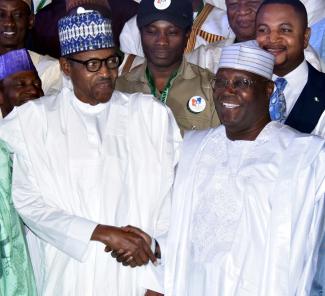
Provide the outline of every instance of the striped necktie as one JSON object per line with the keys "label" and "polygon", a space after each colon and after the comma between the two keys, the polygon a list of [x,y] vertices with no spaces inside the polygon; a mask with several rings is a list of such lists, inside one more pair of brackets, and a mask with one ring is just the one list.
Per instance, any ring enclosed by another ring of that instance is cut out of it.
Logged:
{"label": "striped necktie", "polygon": [[286,79],[278,77],[275,81],[276,89],[275,91],[272,95],[270,101],[269,110],[271,119],[277,121],[283,122],[285,121],[286,105],[285,97],[283,93],[284,90],[287,84],[287,83]]}

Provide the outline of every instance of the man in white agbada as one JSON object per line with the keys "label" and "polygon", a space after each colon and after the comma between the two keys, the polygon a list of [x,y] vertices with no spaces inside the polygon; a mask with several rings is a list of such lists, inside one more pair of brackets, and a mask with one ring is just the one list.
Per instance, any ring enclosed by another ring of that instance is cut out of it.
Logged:
{"label": "man in white agbada", "polygon": [[325,164],[325,148],[323,139],[298,132],[277,122],[270,122],[268,106],[273,87],[271,80],[274,59],[271,54],[259,48],[239,44],[223,48],[220,66],[215,78],[214,87],[214,96],[217,112],[224,126],[200,132],[191,132],[185,135],[182,152],[174,187],[172,212],[166,253],[162,248],[162,256],[165,263],[165,295],[209,296],[213,295],[260,296],[309,295],[311,283],[316,268],[317,256],[324,220]]}
{"label": "man in white agbada", "polygon": [[144,295],[145,291],[140,282],[142,278],[150,285],[150,281],[141,268],[131,269],[120,264],[103,250],[125,251],[131,257],[127,264],[133,266],[145,264],[156,259],[153,254],[154,242],[148,235],[145,239],[118,227],[129,224],[136,225],[154,237],[163,233],[168,229],[169,206],[170,202],[169,193],[174,177],[174,168],[177,160],[180,137],[178,128],[169,110],[149,95],[136,94],[130,95],[113,91],[119,62],[114,47],[110,22],[95,11],[80,14],[76,13],[61,19],[58,24],[62,55],[60,62],[63,70],[72,80],[73,90],[65,88],[56,96],[44,97],[14,109],[0,124],[0,137],[6,141],[14,154],[13,193],[14,204],[28,228],[27,238],[36,278],[39,295],[50,295],[71,296],[90,295],[133,296]]}

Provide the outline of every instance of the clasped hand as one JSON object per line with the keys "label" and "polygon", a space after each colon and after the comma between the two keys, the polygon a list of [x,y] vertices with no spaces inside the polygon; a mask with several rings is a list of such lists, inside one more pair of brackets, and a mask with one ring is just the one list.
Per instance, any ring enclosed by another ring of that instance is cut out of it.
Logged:
{"label": "clasped hand", "polygon": [[106,245],[105,252],[111,252],[112,257],[116,258],[117,261],[122,263],[125,266],[130,266],[132,267],[141,266],[148,263],[150,259],[151,263],[155,263],[156,259],[153,253],[150,248],[151,240],[150,236],[141,230],[137,228],[130,226],[120,228],[118,227],[103,225],[98,225],[95,229],[92,236],[92,240],[100,241]]}

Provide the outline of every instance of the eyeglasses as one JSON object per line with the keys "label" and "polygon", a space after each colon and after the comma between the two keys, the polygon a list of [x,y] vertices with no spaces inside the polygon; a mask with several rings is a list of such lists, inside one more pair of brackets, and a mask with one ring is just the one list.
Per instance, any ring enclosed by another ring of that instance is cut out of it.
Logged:
{"label": "eyeglasses", "polygon": [[211,80],[211,85],[214,91],[215,90],[223,89],[229,86],[233,89],[237,90],[240,89],[244,90],[245,89],[249,88],[258,81],[251,80],[244,78],[232,80],[223,79],[215,78]]}
{"label": "eyeglasses", "polygon": [[67,59],[81,64],[84,65],[89,72],[96,72],[100,70],[102,66],[103,62],[104,62],[107,68],[111,70],[116,69],[119,65],[119,57],[117,56],[111,56],[104,59],[91,59],[84,61],[83,61],[68,57]]}

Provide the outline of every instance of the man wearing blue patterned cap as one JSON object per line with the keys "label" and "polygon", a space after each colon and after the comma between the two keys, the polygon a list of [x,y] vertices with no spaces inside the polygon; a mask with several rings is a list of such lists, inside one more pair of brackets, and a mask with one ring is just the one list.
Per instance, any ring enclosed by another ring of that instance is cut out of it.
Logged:
{"label": "man wearing blue patterned cap", "polygon": [[239,44],[223,48],[219,68],[214,81],[214,99],[217,111],[223,126],[200,132],[191,132],[185,135],[182,153],[174,185],[172,210],[167,248],[161,250],[162,259],[165,263],[165,296],[179,295],[196,296],[220,295],[225,296],[309,295],[310,287],[317,261],[317,253],[324,222],[325,164],[324,139],[300,133],[284,125],[270,120],[268,109],[269,98],[273,89],[272,74],[274,59],[273,55],[251,44]]}
{"label": "man wearing blue patterned cap", "polygon": [[[58,22],[62,56],[60,60],[62,71],[71,78],[73,89],[66,87],[56,96],[46,96],[17,108],[2,121],[0,128],[0,137],[6,141],[14,154],[13,199],[18,212],[29,229],[27,236],[39,295],[106,295],[135,296],[144,294],[145,290],[141,283],[145,281],[150,287],[151,279],[145,275],[145,267],[134,269],[121,265],[107,252],[111,250],[116,254],[125,253],[129,259],[124,264],[132,267],[155,262],[156,242],[149,236],[158,236],[167,231],[170,199],[169,195],[174,175],[174,168],[177,161],[180,136],[177,126],[169,110],[149,95],[137,94],[130,95],[114,91],[119,62],[114,45],[110,22],[95,11],[79,8]],[[119,227],[130,224],[145,230],[149,235],[143,233],[139,236]]]}

